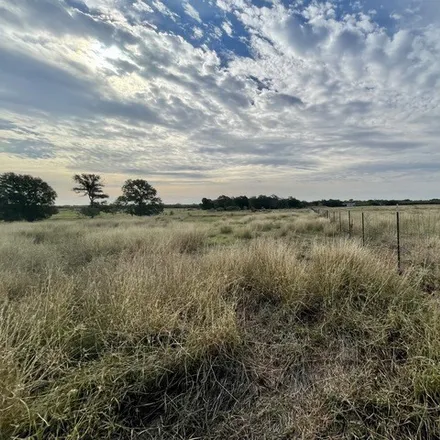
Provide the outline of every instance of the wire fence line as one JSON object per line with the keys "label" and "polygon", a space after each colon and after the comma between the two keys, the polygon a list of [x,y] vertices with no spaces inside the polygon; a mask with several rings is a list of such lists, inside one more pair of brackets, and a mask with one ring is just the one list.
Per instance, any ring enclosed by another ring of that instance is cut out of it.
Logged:
{"label": "wire fence line", "polygon": [[374,210],[348,209],[313,209],[319,216],[327,218],[333,226],[333,230],[340,236],[345,236],[350,239],[357,239],[365,246],[382,247],[395,254],[397,268],[400,274],[405,267],[416,262],[422,262],[426,264],[438,264],[440,248],[440,208],[432,209],[424,208],[402,209],[397,207],[393,209]]}

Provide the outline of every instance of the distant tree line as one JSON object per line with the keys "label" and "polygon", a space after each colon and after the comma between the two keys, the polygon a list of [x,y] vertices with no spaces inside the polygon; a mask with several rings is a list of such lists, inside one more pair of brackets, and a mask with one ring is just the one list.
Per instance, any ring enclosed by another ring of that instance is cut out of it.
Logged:
{"label": "distant tree line", "polygon": [[[104,192],[104,184],[100,175],[83,173],[73,175],[74,184],[73,191],[88,198],[89,204],[80,208],[82,214],[89,217],[95,217],[102,212],[113,213],[122,212],[138,216],[148,216],[162,213],[165,206],[157,194],[157,190],[144,179],[129,179],[122,185],[122,195],[118,197],[114,203],[108,204],[109,195]],[[55,201],[58,195],[51,186],[38,177],[12,173],[0,173],[0,221],[34,221],[48,218],[57,212]],[[167,205],[172,207],[200,208],[204,210],[232,211],[237,210],[256,210],[297,209],[318,206],[330,207],[359,206],[384,206],[425,204],[440,204],[440,199],[422,200],[356,200],[342,201],[338,199],[331,199],[308,202],[299,200],[293,197],[283,198],[273,195],[245,196],[231,197],[222,195],[216,199],[203,198],[200,205]]]}
{"label": "distant tree line", "polygon": [[287,209],[302,208],[306,206],[307,202],[304,202],[292,197],[286,198],[281,198],[275,195],[268,196],[264,195],[249,197],[246,196],[230,197],[223,195],[214,200],[203,198],[200,207],[204,210],[226,210],[226,211],[250,209],[250,210],[273,209]]}
{"label": "distant tree line", "polygon": [[263,195],[249,197],[245,196],[231,197],[222,195],[215,199],[203,198],[201,204],[199,205],[201,209],[206,210],[231,211],[238,210],[258,210],[267,209],[271,210],[284,209],[297,209],[315,207],[327,207],[332,208],[352,206],[383,206],[440,204],[440,199],[420,200],[412,200],[408,199],[402,200],[397,200],[393,199],[389,200],[352,200],[326,199],[311,201],[302,201],[293,197],[283,198],[273,195],[269,196]]}
{"label": "distant tree line", "polygon": [[412,200],[408,199],[400,200],[395,199],[385,200],[380,199],[370,200],[362,201],[364,200],[357,200],[353,202],[358,206],[388,206],[403,205],[401,206],[410,205],[436,205],[440,204],[440,199],[434,198],[435,199],[423,200]]}
{"label": "distant tree line", "polygon": [[337,207],[341,207],[346,206],[346,202],[336,199],[321,200],[308,202],[309,201],[300,200],[292,196],[285,198],[280,197],[276,195],[263,195],[248,197],[243,195],[236,197],[230,197],[223,195],[214,200],[203,198],[200,207],[205,210],[244,210],[248,209],[252,210],[271,209],[269,210],[286,209],[298,209],[316,206]]}
{"label": "distant tree line", "polygon": [[[96,174],[83,174],[74,174],[73,179],[75,184],[73,191],[88,198],[89,204],[80,208],[80,212],[84,215],[92,218],[103,212],[115,213],[122,212],[138,216],[147,216],[161,213],[165,209],[162,201],[157,195],[157,190],[145,180],[141,179],[127,180],[122,187],[122,195],[118,197],[114,203],[108,204],[106,200],[110,196],[104,192],[104,184],[100,176]],[[58,212],[55,203],[57,194],[42,178],[12,173],[5,173],[0,175],[0,220],[7,221],[33,221],[45,219]]]}
{"label": "distant tree line", "polygon": [[192,210],[196,209],[200,209],[200,205],[197,203],[183,203],[185,204],[179,203],[172,203],[170,204],[165,204],[164,207],[170,209],[188,209]]}

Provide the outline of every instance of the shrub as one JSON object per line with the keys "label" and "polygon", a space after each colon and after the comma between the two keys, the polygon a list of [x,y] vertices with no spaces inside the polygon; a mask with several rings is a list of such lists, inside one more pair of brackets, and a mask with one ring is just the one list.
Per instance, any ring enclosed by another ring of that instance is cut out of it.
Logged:
{"label": "shrub", "polygon": [[100,209],[98,206],[84,206],[79,209],[80,214],[86,217],[93,218],[99,215],[100,215],[101,210]]}

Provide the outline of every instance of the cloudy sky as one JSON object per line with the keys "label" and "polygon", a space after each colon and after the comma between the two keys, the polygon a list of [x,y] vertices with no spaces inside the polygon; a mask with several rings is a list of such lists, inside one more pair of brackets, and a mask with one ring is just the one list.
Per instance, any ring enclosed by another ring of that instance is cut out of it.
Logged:
{"label": "cloudy sky", "polygon": [[12,171],[37,175],[48,181],[59,194],[59,203],[83,203],[82,199],[70,191],[72,174],[80,172],[102,173],[112,197],[118,195],[120,185],[127,178],[141,177],[156,186],[165,202],[199,201],[203,196],[275,194],[306,199],[329,198],[425,198],[440,197],[440,0],[53,0],[0,0],[0,172]]}

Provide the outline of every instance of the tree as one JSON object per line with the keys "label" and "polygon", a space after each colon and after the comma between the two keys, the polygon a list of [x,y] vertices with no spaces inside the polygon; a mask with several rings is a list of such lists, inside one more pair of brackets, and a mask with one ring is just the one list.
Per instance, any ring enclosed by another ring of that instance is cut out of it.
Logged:
{"label": "tree", "polygon": [[212,200],[211,199],[203,198],[202,201],[201,205],[201,209],[205,210],[214,209],[214,204]]}
{"label": "tree", "polygon": [[305,203],[293,197],[289,197],[287,200],[287,207],[290,208],[298,209],[299,208],[303,208],[305,205]]}
{"label": "tree", "polygon": [[218,197],[215,202],[216,208],[220,208],[224,210],[226,210],[228,206],[233,206],[234,204],[233,200],[229,197],[225,195],[222,195]]}
{"label": "tree", "polygon": [[99,200],[108,198],[109,196],[103,192],[104,185],[101,179],[101,176],[94,174],[84,174],[77,174],[73,176],[73,180],[78,185],[73,188],[74,192],[88,197],[90,202],[90,207],[99,207],[96,201]]}
{"label": "tree", "polygon": [[234,199],[235,204],[241,209],[241,210],[246,209],[249,207],[249,200],[247,196],[239,196]]}
{"label": "tree", "polygon": [[133,180],[129,179],[124,184],[122,188],[123,195],[116,200],[117,205],[122,205],[126,211],[132,215],[147,216],[161,213],[165,209],[161,199],[157,195],[156,189],[143,179],[137,179]]}
{"label": "tree", "polygon": [[5,173],[0,175],[0,220],[11,221],[25,220],[30,222],[47,218],[58,212],[54,204],[57,194],[49,185],[40,178],[27,175],[14,174],[16,173]]}

